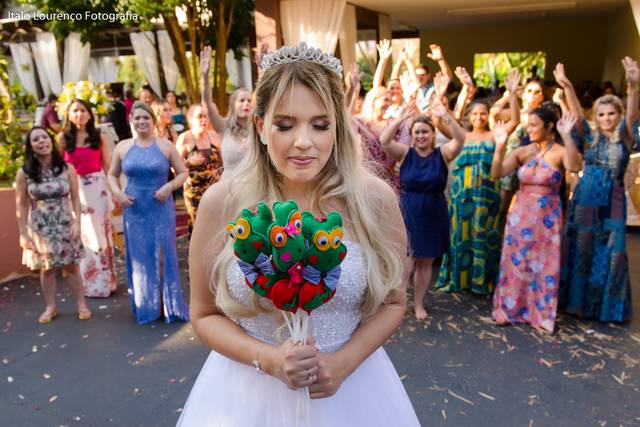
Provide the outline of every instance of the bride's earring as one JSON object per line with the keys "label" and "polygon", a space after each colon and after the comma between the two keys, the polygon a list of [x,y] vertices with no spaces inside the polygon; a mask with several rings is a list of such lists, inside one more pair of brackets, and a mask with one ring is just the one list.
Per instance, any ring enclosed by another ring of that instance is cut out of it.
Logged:
{"label": "bride's earring", "polygon": [[267,141],[264,135],[262,133],[260,136],[260,140],[263,145],[267,145]]}

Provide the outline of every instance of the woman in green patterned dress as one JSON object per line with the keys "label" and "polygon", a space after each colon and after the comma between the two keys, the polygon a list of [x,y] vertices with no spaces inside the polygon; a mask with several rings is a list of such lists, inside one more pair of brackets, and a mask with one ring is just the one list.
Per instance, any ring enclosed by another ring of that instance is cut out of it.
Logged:
{"label": "woman in green patterned dress", "polygon": [[[498,182],[491,178],[491,167],[495,146],[493,134],[488,128],[489,118],[489,105],[481,101],[476,101],[471,104],[469,118],[472,128],[466,135],[464,147],[454,163],[452,169],[453,180],[449,200],[450,234],[450,251],[444,255],[436,287],[447,292],[457,292],[465,290],[478,294],[488,294],[492,292],[496,283],[500,256],[501,232],[499,228],[500,191]],[[515,70],[511,70],[505,83],[510,95],[509,100],[511,119],[504,125],[510,135],[520,122],[520,113],[516,91],[519,83],[519,73]]]}

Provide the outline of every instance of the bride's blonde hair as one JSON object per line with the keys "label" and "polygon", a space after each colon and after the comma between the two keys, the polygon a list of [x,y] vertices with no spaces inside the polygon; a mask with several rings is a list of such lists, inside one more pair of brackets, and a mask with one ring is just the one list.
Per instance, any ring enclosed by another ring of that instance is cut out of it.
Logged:
{"label": "bride's blonde hair", "polygon": [[[372,180],[382,181],[364,167],[359,154],[358,142],[351,130],[349,118],[344,103],[344,94],[341,80],[333,71],[313,62],[298,61],[271,67],[264,74],[257,87],[255,113],[264,120],[264,129],[270,129],[273,117],[284,97],[294,84],[304,84],[317,94],[335,123],[335,142],[330,158],[316,179],[316,185],[310,197],[313,207],[323,215],[327,214],[332,202],[339,201],[344,207],[353,235],[357,236],[366,262],[368,282],[368,288],[361,310],[365,318],[373,314],[380,305],[388,301],[391,293],[402,287],[404,260],[401,255],[407,249],[393,247],[388,236],[389,229],[381,226],[387,219],[382,207],[398,200],[382,203],[380,196],[371,191]],[[230,191],[225,201],[223,221],[234,221],[244,207],[254,208],[260,200],[270,204],[274,201],[284,199],[280,190],[281,178],[271,161],[266,146],[262,144],[256,126],[252,123],[247,151],[241,163],[230,173]],[[210,289],[214,293],[216,305],[229,317],[251,317],[266,311],[258,302],[258,296],[254,297],[253,304],[248,307],[239,303],[229,292],[226,275],[228,266],[234,259],[232,244],[229,240],[212,265]],[[403,224],[394,232],[405,233]],[[223,229],[213,238],[222,238]]]}

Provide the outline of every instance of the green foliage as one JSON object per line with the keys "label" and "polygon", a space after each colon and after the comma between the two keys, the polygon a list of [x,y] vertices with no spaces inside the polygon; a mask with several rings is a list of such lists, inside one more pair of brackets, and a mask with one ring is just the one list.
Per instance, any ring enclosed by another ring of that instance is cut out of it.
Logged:
{"label": "green foliage", "polygon": [[137,94],[142,86],[146,81],[144,74],[135,55],[128,55],[120,58],[118,68],[117,81],[126,83],[124,85],[133,85],[134,94]]}
{"label": "green foliage", "polygon": [[[4,89],[0,93],[0,186],[6,186],[12,183],[18,170],[21,166],[24,149],[23,144],[24,135],[31,125],[31,121],[19,117],[18,112],[23,114],[33,112],[36,105],[32,96],[26,95],[19,84],[9,86],[8,61],[4,56],[0,54],[0,87]],[[5,91],[8,87],[9,97]]]}
{"label": "green foliage", "polygon": [[476,82],[479,87],[492,87],[497,83],[503,85],[510,69],[514,68],[518,69],[524,81],[531,76],[533,67],[536,67],[536,77],[543,79],[546,65],[546,53],[542,52],[504,52],[502,53],[485,53],[475,54],[474,59],[474,67],[473,76]]}
{"label": "green foliage", "polygon": [[366,59],[361,56],[357,57],[357,63],[359,67],[361,76],[361,86],[363,90],[368,92],[371,89],[373,80],[373,74],[374,70],[372,71],[370,67],[369,63]]}

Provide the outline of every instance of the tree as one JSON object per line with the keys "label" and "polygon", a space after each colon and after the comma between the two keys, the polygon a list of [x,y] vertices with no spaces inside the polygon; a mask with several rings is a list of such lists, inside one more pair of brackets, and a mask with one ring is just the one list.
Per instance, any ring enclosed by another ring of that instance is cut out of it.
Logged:
{"label": "tree", "polygon": [[[226,93],[224,89],[227,75],[225,61],[226,51],[232,49],[237,58],[242,56],[242,49],[248,42],[248,34],[253,21],[254,0],[165,0],[160,2],[152,0],[104,0],[99,2],[83,0],[18,0],[24,4],[34,5],[43,13],[80,13],[83,19],[87,10],[102,13],[119,13],[118,22],[123,25],[148,30],[156,29],[159,20],[167,31],[174,50],[174,58],[185,84],[185,89],[191,102],[199,102],[199,67],[198,58],[200,50],[207,44],[215,45],[216,56],[213,68],[214,82],[213,86],[217,102],[221,109],[226,109]],[[82,20],[51,21],[46,26],[59,37],[64,38],[71,32],[80,32],[83,41],[96,41],[107,27],[112,24],[107,20]],[[181,24],[176,9],[184,13],[185,22]],[[131,16],[137,16],[139,20],[125,20]],[[187,45],[191,48],[191,58],[187,54]]]}

